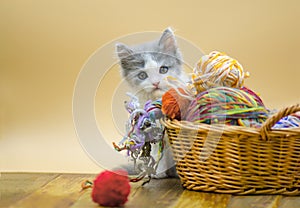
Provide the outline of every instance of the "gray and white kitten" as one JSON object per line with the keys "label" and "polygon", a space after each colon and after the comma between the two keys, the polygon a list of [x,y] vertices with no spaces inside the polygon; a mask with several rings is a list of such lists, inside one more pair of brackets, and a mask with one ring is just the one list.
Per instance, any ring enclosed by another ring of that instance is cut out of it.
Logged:
{"label": "gray and white kitten", "polygon": [[132,88],[134,92],[138,97],[141,103],[143,103],[149,99],[154,100],[159,99],[169,88],[165,78],[171,76],[183,81],[185,81],[186,77],[182,65],[182,57],[177,45],[176,39],[173,32],[169,27],[162,34],[162,36],[157,40],[129,47],[129,46],[120,43],[116,45],[116,50],[120,63],[122,76]]}
{"label": "gray and white kitten", "polygon": [[[159,39],[151,42],[148,42],[133,46],[129,46],[120,43],[116,45],[116,50],[120,63],[122,76],[131,87],[141,103],[142,105],[149,99],[154,100],[158,99],[170,88],[165,78],[171,76],[183,81],[187,81],[187,77],[183,70],[182,63],[182,57],[177,45],[177,42],[173,32],[169,27],[162,34]],[[172,154],[168,144],[165,147],[164,156],[158,165],[156,178],[173,177],[177,175],[174,165]],[[153,155],[157,154],[158,148],[154,144],[151,154]],[[127,171],[130,168],[126,167]]]}

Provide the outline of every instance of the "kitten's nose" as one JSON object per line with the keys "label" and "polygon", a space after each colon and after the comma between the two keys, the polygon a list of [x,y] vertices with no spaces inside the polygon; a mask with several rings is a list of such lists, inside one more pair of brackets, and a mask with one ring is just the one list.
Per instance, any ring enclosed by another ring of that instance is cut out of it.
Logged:
{"label": "kitten's nose", "polygon": [[160,83],[161,82],[156,82],[154,83],[151,84],[156,88],[160,88],[158,87]]}

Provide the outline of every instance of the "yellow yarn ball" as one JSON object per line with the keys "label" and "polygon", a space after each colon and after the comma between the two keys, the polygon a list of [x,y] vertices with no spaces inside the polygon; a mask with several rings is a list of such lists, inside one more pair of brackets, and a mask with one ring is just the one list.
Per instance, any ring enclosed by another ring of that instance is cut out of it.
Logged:
{"label": "yellow yarn ball", "polygon": [[193,84],[196,89],[198,93],[208,89],[212,87],[223,86],[237,88],[241,88],[244,83],[244,79],[249,77],[249,72],[244,72],[243,68],[239,62],[223,53],[216,51],[214,51],[207,55],[202,56],[194,69],[194,72],[192,76]]}

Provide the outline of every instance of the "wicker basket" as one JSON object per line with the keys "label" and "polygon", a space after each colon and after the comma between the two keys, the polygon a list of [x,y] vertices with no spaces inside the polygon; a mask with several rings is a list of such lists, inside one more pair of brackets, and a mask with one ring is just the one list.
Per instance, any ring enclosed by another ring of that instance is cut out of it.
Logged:
{"label": "wicker basket", "polygon": [[176,168],[182,184],[186,189],[200,191],[206,191],[219,193],[242,194],[269,194],[300,195],[300,128],[296,128],[277,130],[272,130],[271,127],[279,120],[283,117],[300,110],[300,105],[295,105],[290,107],[283,109],[266,121],[261,129],[237,126],[233,126],[198,124],[186,121],[166,120],[162,121],[165,126],[173,152],[176,164]]}

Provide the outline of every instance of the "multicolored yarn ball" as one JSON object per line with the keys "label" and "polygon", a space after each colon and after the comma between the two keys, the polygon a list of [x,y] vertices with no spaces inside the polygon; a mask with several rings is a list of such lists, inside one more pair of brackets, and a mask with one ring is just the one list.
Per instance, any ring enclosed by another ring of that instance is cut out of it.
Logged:
{"label": "multicolored yarn ball", "polygon": [[236,125],[253,127],[257,127],[266,120],[268,116],[268,112],[259,96],[249,89],[244,87],[240,89],[231,88],[227,87],[218,87],[216,88],[212,88],[199,94],[191,103],[187,111],[188,112],[184,119],[188,121],[194,122],[211,124],[214,123],[224,123],[230,125]]}
{"label": "multicolored yarn ball", "polygon": [[144,108],[147,113],[149,113],[149,117],[154,120],[160,119],[162,116],[161,105],[162,107],[162,100],[160,99],[158,100],[154,100],[156,101],[149,100],[145,103]]}
{"label": "multicolored yarn ball", "polygon": [[228,56],[224,53],[214,51],[209,54],[210,55],[206,55],[202,56],[194,69],[194,73],[192,76],[193,84],[196,89],[197,93],[200,93],[212,87],[225,86],[227,87],[240,88],[244,85],[244,79],[249,77],[250,75],[249,73],[244,71],[240,63],[236,60]]}
{"label": "multicolored yarn ball", "polygon": [[173,119],[181,120],[181,119],[186,113],[189,105],[191,101],[184,96],[182,95],[187,95],[183,89],[181,88],[172,88],[166,92],[162,97],[162,107],[161,109],[163,114],[167,116],[168,118]]}
{"label": "multicolored yarn ball", "polygon": [[106,170],[99,174],[94,181],[92,192],[92,198],[95,203],[97,203],[102,206],[113,207],[117,207],[122,206],[127,202],[129,193],[130,193],[130,188],[131,188],[129,183],[130,181],[128,177],[127,172],[123,170],[118,170],[113,172],[111,171]]}

